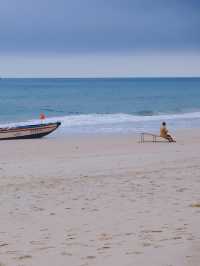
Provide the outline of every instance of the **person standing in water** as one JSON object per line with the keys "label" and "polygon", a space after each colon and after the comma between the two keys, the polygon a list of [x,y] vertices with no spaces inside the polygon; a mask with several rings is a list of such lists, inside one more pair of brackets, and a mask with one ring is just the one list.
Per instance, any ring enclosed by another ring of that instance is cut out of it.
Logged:
{"label": "person standing in water", "polygon": [[168,142],[176,142],[172,137],[169,133],[168,135],[168,130],[166,126],[166,122],[162,122],[162,124],[160,128],[160,136],[168,140],[170,141]]}

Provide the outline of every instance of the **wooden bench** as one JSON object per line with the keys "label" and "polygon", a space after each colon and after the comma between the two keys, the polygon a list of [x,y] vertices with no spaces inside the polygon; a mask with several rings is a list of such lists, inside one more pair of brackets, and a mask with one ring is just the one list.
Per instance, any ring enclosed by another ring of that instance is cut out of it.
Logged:
{"label": "wooden bench", "polygon": [[[149,142],[154,142],[152,143],[161,142],[167,142],[169,143],[170,141],[168,139],[164,138],[159,135],[158,135],[151,133],[142,132],[141,134],[140,132],[140,143]],[[145,137],[146,135],[146,139],[145,141]],[[150,141],[149,139],[150,137]]]}

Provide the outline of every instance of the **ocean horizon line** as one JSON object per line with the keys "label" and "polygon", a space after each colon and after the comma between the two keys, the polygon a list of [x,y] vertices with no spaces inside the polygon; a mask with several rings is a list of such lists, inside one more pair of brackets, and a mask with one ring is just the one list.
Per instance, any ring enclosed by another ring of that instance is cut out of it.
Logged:
{"label": "ocean horizon line", "polygon": [[87,80],[92,79],[90,80],[99,79],[107,79],[105,80],[112,79],[150,79],[200,79],[200,76],[142,76],[144,77],[136,76],[125,76],[117,77],[113,76],[97,77],[79,77],[81,76],[73,77],[55,77],[51,76],[47,77],[48,76],[41,76],[43,77],[38,76],[30,77],[32,76],[25,77],[22,76],[18,77],[14,76],[12,77],[0,76],[0,80],[13,79],[66,79],[71,80],[76,79]]}

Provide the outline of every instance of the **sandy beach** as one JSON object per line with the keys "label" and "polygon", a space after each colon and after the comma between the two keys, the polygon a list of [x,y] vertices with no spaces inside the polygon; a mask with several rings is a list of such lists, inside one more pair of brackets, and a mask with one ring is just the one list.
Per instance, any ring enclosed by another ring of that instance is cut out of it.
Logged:
{"label": "sandy beach", "polygon": [[200,266],[200,232],[199,228],[200,216],[200,130],[188,130],[183,133],[176,131],[177,144],[161,143],[138,143],[138,135],[81,136],[56,139],[25,140],[21,141],[0,141],[0,150],[0,266],[7,266],[112,266]]}

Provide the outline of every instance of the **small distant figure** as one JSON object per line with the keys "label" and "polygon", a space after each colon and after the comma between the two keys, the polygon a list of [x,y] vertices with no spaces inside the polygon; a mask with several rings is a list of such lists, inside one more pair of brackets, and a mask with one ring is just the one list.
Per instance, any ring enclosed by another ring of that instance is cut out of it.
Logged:
{"label": "small distant figure", "polygon": [[168,135],[168,130],[166,126],[166,122],[162,122],[162,124],[160,130],[160,136],[168,140],[170,141],[168,142],[176,142],[172,137],[169,133]]}
{"label": "small distant figure", "polygon": [[46,117],[44,113],[42,113],[41,112],[40,117],[41,122],[43,122],[43,121]]}

